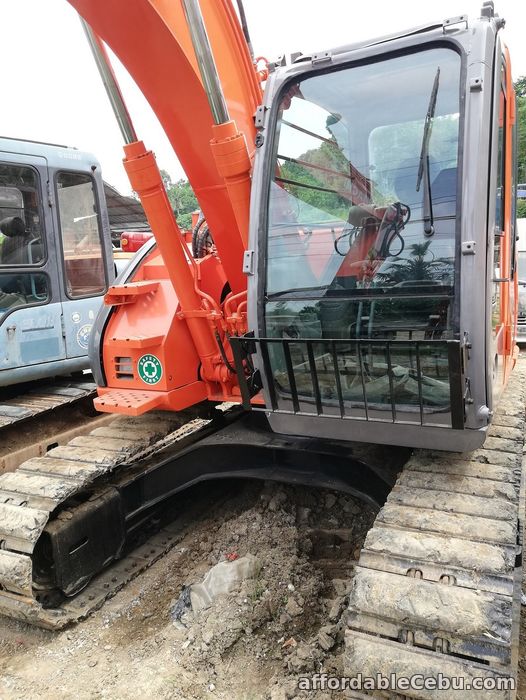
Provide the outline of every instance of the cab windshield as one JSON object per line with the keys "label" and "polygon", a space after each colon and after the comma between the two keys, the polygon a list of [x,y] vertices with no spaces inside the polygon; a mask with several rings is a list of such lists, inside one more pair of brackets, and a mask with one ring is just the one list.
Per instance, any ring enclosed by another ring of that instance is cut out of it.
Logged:
{"label": "cab windshield", "polygon": [[[350,340],[443,341],[459,337],[454,310],[460,101],[460,56],[451,48],[439,47],[343,68],[284,84],[279,106],[268,195],[265,321],[267,338],[338,340],[342,354],[338,359],[325,342],[315,346],[315,360],[333,374],[337,360],[344,366],[349,385],[342,398],[357,399],[363,396],[364,364],[369,374],[367,380],[377,403],[393,403],[393,376],[401,377],[403,404],[418,402],[445,412],[449,404],[448,363],[446,347],[420,345],[418,359],[410,347],[344,345]],[[286,391],[285,360],[276,349],[271,356],[277,386]],[[306,351],[291,347],[293,366],[298,368]],[[302,393],[313,396],[309,379]],[[429,380],[429,389],[422,390],[423,382]],[[378,379],[380,389],[372,389]]]}
{"label": "cab windshield", "polygon": [[[455,232],[458,153],[460,58],[452,49],[439,48],[315,76],[287,85],[281,101],[277,125],[275,161],[269,194],[268,229],[267,297],[316,290],[328,295],[341,294],[357,296],[416,293],[449,294],[454,284]],[[426,230],[426,219],[432,218],[432,230]]]}

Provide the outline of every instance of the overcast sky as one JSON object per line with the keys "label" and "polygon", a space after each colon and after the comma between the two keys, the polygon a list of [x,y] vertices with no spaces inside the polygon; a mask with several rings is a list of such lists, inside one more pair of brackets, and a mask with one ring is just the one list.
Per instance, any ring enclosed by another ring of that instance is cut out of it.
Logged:
{"label": "overcast sky", "polygon": [[[122,164],[122,140],[75,12],[65,0],[0,0],[2,75],[2,100],[0,108],[0,135],[62,143],[93,152],[101,162],[104,178],[124,193],[129,193],[130,189]],[[482,0],[445,0],[415,3],[402,0],[370,0],[366,3],[349,0],[245,0],[245,9],[255,51],[271,60],[286,52],[317,50],[373,37],[465,13],[471,18],[479,15]],[[138,135],[156,153],[159,164],[176,179],[185,176],[157,121],[133,82],[122,69],[116,68]],[[510,49],[514,78],[526,74],[526,2],[522,0],[496,0],[496,11],[507,20],[504,35]]]}

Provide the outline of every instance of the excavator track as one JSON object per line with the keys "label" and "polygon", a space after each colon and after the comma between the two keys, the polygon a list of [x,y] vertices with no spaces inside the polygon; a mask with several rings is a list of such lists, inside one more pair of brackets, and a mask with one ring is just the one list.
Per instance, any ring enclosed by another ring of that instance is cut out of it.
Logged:
{"label": "excavator track", "polygon": [[[526,361],[520,360],[505,392],[483,448],[463,455],[417,450],[403,470],[367,536],[357,566],[350,598],[346,650],[346,676],[361,678],[362,688],[354,687],[351,698],[377,697],[455,700],[510,699],[515,697],[522,570],[522,536],[524,516],[523,468]],[[397,686],[393,679],[414,677],[417,687]],[[375,686],[374,690],[363,684],[365,680]],[[424,689],[422,679],[432,679]],[[447,688],[451,678],[456,685]]]}
{"label": "excavator track", "polygon": [[0,429],[9,428],[18,423],[39,417],[48,412],[67,405],[70,406],[78,401],[91,398],[96,395],[96,385],[91,380],[91,375],[84,380],[80,381],[64,379],[56,379],[52,382],[40,383],[35,387],[33,382],[27,391],[19,392],[15,395],[7,398],[8,390],[3,390],[4,396],[0,396]]}
{"label": "excavator track", "polygon": [[408,452],[397,454],[395,459],[369,448],[364,462],[364,446],[322,445],[310,439],[291,441],[290,437],[275,435],[250,413],[243,412],[237,404],[223,403],[212,408],[206,405],[178,413],[152,412],[138,417],[121,416],[39,456],[24,461],[16,471],[0,475],[0,613],[48,629],[58,629],[83,618],[177,543],[183,517],[200,517],[197,503],[174,508],[180,520],[167,526],[174,514],[173,496],[200,482],[212,479],[253,478],[274,480],[342,490],[359,496],[378,507],[384,501]]}
{"label": "excavator track", "polygon": [[176,544],[181,527],[181,519],[166,527],[162,527],[152,538],[102,572],[80,593],[75,592],[58,606],[51,606],[35,585],[33,554],[45,530],[60,521],[75,517],[68,506],[74,497],[93,489],[96,498],[98,484],[103,489],[125,471],[134,468],[142,461],[166,447],[176,448],[211,424],[213,420],[159,412],[153,412],[139,417],[122,416],[84,436],[77,436],[66,445],[53,448],[45,456],[28,459],[15,472],[0,474],[0,613],[47,629],[59,629],[86,616],[120,588]]}

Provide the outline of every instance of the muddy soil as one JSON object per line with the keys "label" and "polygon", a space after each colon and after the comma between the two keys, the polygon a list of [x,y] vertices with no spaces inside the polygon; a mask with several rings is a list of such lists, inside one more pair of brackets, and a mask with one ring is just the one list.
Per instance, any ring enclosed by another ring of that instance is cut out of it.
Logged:
{"label": "muddy soil", "polygon": [[[366,533],[375,518],[375,511],[351,497],[328,491],[251,482],[233,484],[232,496],[222,501],[195,524],[172,551],[117,594],[87,620],[59,633],[45,632],[14,621],[0,620],[0,700],[52,698],[179,699],[223,698],[230,700],[284,700],[298,697],[325,700],[342,694],[298,691],[298,678],[318,672],[342,675],[344,614],[355,561]],[[216,563],[248,554],[257,557],[259,572],[254,578],[240,582],[230,593],[218,596],[210,607],[196,614],[189,609],[176,621],[171,612],[184,587],[200,580]]]}

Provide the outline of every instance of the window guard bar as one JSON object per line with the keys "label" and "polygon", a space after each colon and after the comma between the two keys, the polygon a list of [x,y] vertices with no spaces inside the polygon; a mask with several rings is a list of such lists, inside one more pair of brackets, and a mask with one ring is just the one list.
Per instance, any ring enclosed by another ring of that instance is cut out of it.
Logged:
{"label": "window guard bar", "polygon": [[[425,426],[439,425],[444,428],[444,423],[428,422],[425,418],[436,413],[449,415],[449,428],[464,429],[465,415],[465,392],[464,359],[465,345],[459,340],[426,339],[422,340],[292,338],[256,338],[250,333],[244,336],[230,338],[244,409],[262,410],[299,415],[317,415],[321,417],[382,422],[389,416],[392,423],[405,423],[404,415],[411,414],[410,424]],[[425,404],[423,357],[438,359],[440,355],[447,359],[447,375],[443,381],[449,388],[449,403],[434,410],[431,404]],[[368,396],[367,385],[368,356],[375,351],[383,353],[389,390],[387,400],[378,402]],[[395,383],[396,376],[394,359],[402,350],[406,351],[411,367],[408,371],[417,384],[417,402],[404,403],[404,399],[397,399]],[[341,358],[354,358],[354,376],[359,379],[361,398],[346,398],[343,390]],[[270,348],[278,348],[285,365],[279,368],[288,384],[286,391],[278,386],[272,365]],[[265,376],[268,405],[263,406],[252,403],[252,399],[263,387],[259,370],[255,369],[251,357],[257,353]],[[329,377],[333,394],[329,400],[323,396],[317,359],[322,362],[324,375]],[[298,384],[300,377],[308,377],[310,391],[303,394]],[[295,364],[292,345],[303,349],[301,362]],[[315,346],[324,346],[324,352],[316,359]],[[364,414],[356,416],[356,408]],[[307,404],[309,409],[302,408],[302,404]],[[336,413],[328,411],[329,406]]]}

